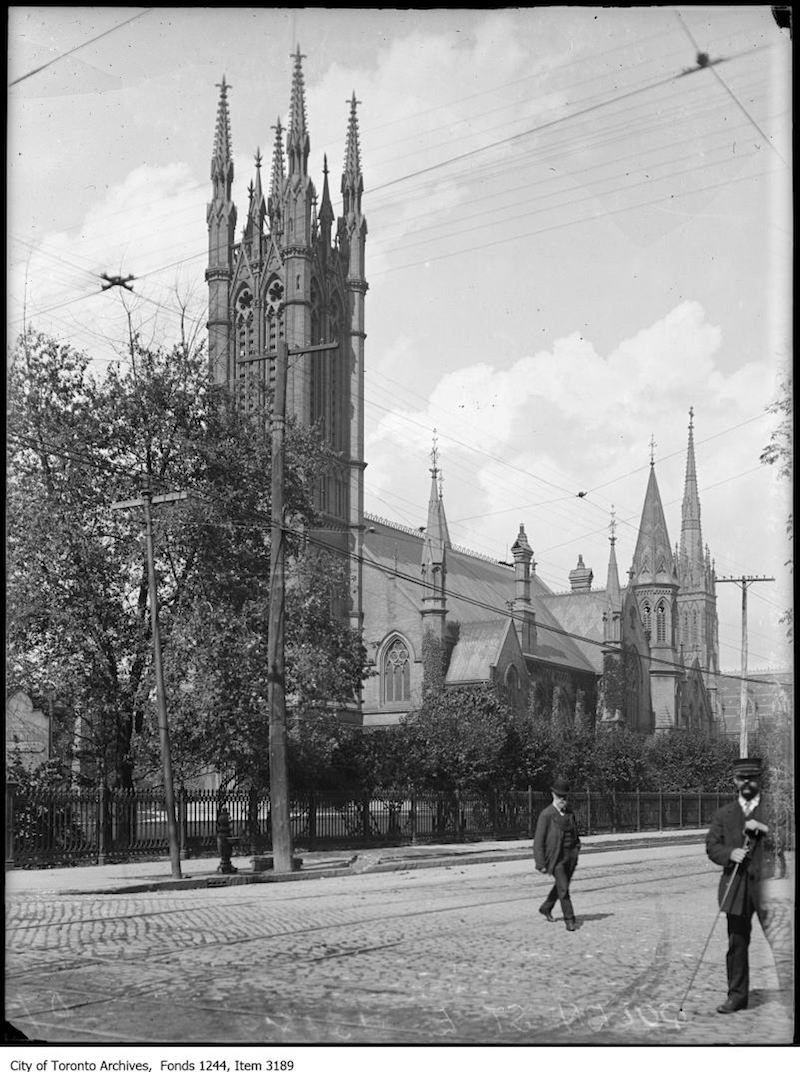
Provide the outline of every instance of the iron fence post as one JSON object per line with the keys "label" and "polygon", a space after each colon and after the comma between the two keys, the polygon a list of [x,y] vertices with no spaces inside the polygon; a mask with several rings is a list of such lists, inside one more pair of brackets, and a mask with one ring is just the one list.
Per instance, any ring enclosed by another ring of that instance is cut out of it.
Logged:
{"label": "iron fence post", "polygon": [[659,789],[658,796],[658,829],[659,831],[663,830],[663,818],[662,816],[663,794],[661,789]]}
{"label": "iron fence post", "polygon": [[637,786],[636,793],[636,828],[637,832],[641,832],[641,811],[640,794],[640,790]]}
{"label": "iron fence post", "polygon": [[316,795],[313,790],[309,791],[308,805],[309,809],[308,816],[309,848],[314,851],[316,844],[317,822],[317,800]]}
{"label": "iron fence post", "polygon": [[533,793],[531,785],[529,783],[527,790],[527,798],[528,820],[527,829],[529,838],[533,838],[534,833],[533,826]]}
{"label": "iron fence post", "polygon": [[180,858],[184,860],[188,858],[189,854],[188,845],[188,832],[187,827],[188,823],[187,806],[185,787],[181,785],[178,796],[179,848]]}
{"label": "iron fence post", "polygon": [[97,816],[98,824],[98,855],[97,859],[98,865],[104,865],[107,861],[106,832],[106,824],[107,790],[105,784],[101,782],[98,795],[98,812]]}
{"label": "iron fence post", "polygon": [[702,815],[702,791],[698,789],[698,828],[701,828],[703,826]]}
{"label": "iron fence post", "polygon": [[417,844],[417,816],[416,795],[412,792],[410,796],[410,811],[409,820],[411,839],[412,844]]}
{"label": "iron fence post", "polygon": [[616,794],[616,790],[612,788],[612,812],[611,823],[612,833],[616,833],[617,829],[617,813]]}
{"label": "iron fence post", "polygon": [[681,789],[679,792],[679,829],[683,829],[683,800],[684,794]]}
{"label": "iron fence post", "polygon": [[587,801],[587,838],[591,833],[591,794],[588,785],[586,789]]}
{"label": "iron fence post", "polygon": [[14,806],[15,802],[14,795],[15,783],[8,781],[6,784],[5,796],[6,834],[6,848],[5,871],[14,869]]}

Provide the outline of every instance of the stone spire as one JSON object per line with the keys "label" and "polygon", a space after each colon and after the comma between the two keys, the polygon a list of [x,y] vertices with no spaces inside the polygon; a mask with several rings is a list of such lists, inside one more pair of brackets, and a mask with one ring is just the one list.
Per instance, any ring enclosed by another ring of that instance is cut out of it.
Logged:
{"label": "stone spire", "polygon": [[610,531],[609,541],[610,547],[606,589],[607,602],[613,610],[621,610],[621,593],[615,548],[616,538],[615,532],[616,528],[616,522],[614,508],[612,504],[612,515],[609,527]]}
{"label": "stone spire", "polygon": [[283,130],[279,116],[272,129],[276,131],[275,136],[272,159],[269,193],[267,203],[267,209],[271,234],[281,233],[282,205],[283,189],[285,181],[285,163],[283,143]]}
{"label": "stone spire", "polygon": [[693,408],[689,408],[689,429],[684,492],[682,506],[682,520],[678,566],[678,573],[682,588],[694,588],[702,586],[705,578],[705,560],[701,526],[701,515],[696,470],[693,431]]}
{"label": "stone spire", "polygon": [[[222,82],[217,85],[220,90],[212,154],[211,177],[215,184],[219,181],[231,183],[233,176],[233,168],[229,112],[227,94],[230,87],[223,73]],[[226,193],[230,197],[230,189],[229,184]]]}
{"label": "stone spire", "polygon": [[350,102],[350,111],[348,123],[344,164],[341,186],[343,201],[343,215],[346,221],[354,221],[361,218],[361,199],[363,191],[363,178],[361,170],[357,105],[360,103],[353,92]]}
{"label": "stone spire", "polygon": [[451,546],[442,500],[441,473],[438,467],[438,452],[434,431],[434,442],[432,451],[431,486],[428,509],[428,520],[423,543],[421,569],[424,585],[421,612],[424,632],[430,632],[438,642],[444,643],[446,635],[446,617],[447,613],[446,598],[447,549]]}
{"label": "stone spire", "polygon": [[310,148],[310,142],[307,125],[304,79],[302,68],[302,60],[306,57],[300,51],[299,44],[294,55],[294,68],[290,99],[289,124],[287,138],[288,176],[307,175],[307,165]]}
{"label": "stone spire", "polygon": [[610,547],[606,588],[606,606],[603,614],[604,632],[604,643],[609,644],[619,645],[622,639],[621,632],[622,599],[615,548],[616,538],[615,532],[616,526],[614,507],[612,505],[612,512],[609,537]]}
{"label": "stone spire", "polygon": [[633,582],[636,586],[658,584],[678,585],[677,576],[663,509],[655,473],[654,462],[651,457],[649,477],[633,561]]}
{"label": "stone spire", "polygon": [[318,218],[321,238],[321,246],[323,254],[330,248],[332,227],[335,218],[330,195],[328,177],[329,173],[328,168],[327,155],[324,155],[323,176],[323,187]]}
{"label": "stone spire", "polygon": [[210,172],[212,184],[212,199],[207,205],[208,259],[205,275],[209,291],[208,342],[209,366],[214,383],[227,385],[229,381],[229,340],[230,330],[229,287],[231,278],[237,214],[231,194],[234,173],[227,94],[230,87],[224,76],[218,85],[219,95]]}
{"label": "stone spire", "polygon": [[441,471],[438,467],[438,450],[435,432],[432,451],[431,485],[428,508],[428,516],[422,556],[423,572],[427,567],[429,571],[436,567],[446,568],[446,550],[451,547],[443,502],[441,481],[442,477]]}
{"label": "stone spire", "polygon": [[266,205],[262,189],[261,178],[261,168],[262,160],[260,148],[256,151],[255,162],[256,173],[255,182],[251,184],[248,191],[249,195],[249,205],[248,218],[245,228],[245,240],[250,243],[257,242],[263,234],[263,225],[266,214]]}

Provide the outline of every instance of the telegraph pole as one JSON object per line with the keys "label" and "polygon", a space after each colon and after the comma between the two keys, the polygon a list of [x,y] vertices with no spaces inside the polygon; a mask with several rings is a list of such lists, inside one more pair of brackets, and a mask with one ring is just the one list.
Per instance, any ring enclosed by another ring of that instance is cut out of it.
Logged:
{"label": "telegraph pole", "polygon": [[278,340],[276,353],[249,359],[249,364],[275,358],[275,384],[271,420],[271,537],[270,560],[270,599],[268,619],[268,696],[269,730],[270,807],[273,868],[276,873],[290,873],[293,868],[293,850],[290,824],[286,734],[285,677],[285,541],[284,522],[286,389],[289,357],[336,349],[339,343],[333,342],[289,350],[285,340]]}
{"label": "telegraph pole", "polygon": [[172,877],[181,878],[179,835],[176,819],[174,790],[165,689],[164,685],[161,643],[158,616],[158,598],[154,559],[151,505],[163,502],[170,502],[189,498],[186,491],[173,492],[154,496],[149,484],[145,482],[142,487],[142,498],[112,503],[111,510],[140,507],[144,509],[151,621],[154,653],[154,671],[156,682],[158,720],[170,856]]}
{"label": "telegraph pole", "polygon": [[739,748],[740,758],[746,758],[748,754],[747,694],[747,667],[748,653],[747,630],[747,589],[750,584],[758,582],[769,582],[774,581],[774,577],[759,576],[744,576],[738,577],[722,577],[716,579],[716,583],[733,583],[739,585],[742,591],[741,664],[740,707],[740,743]]}

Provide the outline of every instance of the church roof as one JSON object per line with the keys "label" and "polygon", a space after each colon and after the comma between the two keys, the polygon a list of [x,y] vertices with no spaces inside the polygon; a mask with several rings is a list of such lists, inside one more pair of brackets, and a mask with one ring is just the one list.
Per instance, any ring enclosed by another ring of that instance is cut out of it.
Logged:
{"label": "church roof", "polygon": [[446,676],[446,683],[450,685],[491,680],[491,668],[498,664],[509,629],[513,628],[511,620],[499,618],[480,622],[472,622],[461,625],[458,641],[454,648]]}
{"label": "church roof", "polygon": [[[514,569],[489,559],[452,546],[447,551],[446,602],[449,622],[472,623],[490,620],[508,621],[508,605],[514,600],[516,592]],[[370,563],[388,575],[394,574],[396,588],[404,603],[419,608],[423,592],[420,565],[423,542],[422,533],[366,515],[364,541],[364,588],[372,588]],[[597,673],[595,662],[588,658],[579,642],[559,634],[564,627],[551,610],[545,597],[553,595],[546,584],[534,573],[531,578],[531,599],[537,626],[537,645],[535,657],[554,664]],[[602,609],[598,618],[602,629]]]}
{"label": "church roof", "polygon": [[[603,643],[603,614],[607,610],[608,598],[606,591],[601,589],[594,589],[546,595],[541,597],[541,603],[565,631]],[[572,642],[595,673],[603,673],[603,659],[602,648],[596,644],[573,639]],[[549,635],[545,634],[545,644],[549,643]]]}

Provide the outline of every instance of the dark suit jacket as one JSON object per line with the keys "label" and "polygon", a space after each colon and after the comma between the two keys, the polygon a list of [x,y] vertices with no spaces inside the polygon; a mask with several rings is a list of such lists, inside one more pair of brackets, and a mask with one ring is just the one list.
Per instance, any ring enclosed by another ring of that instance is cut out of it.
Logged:
{"label": "dark suit jacket", "polygon": [[[564,835],[557,810],[552,803],[540,813],[537,822],[534,839],[534,858],[537,869],[544,867],[548,874],[552,874],[561,854]],[[575,851],[579,850],[580,842],[576,818],[568,804],[565,810],[565,818],[571,826],[575,842]]]}
{"label": "dark suit jacket", "polygon": [[[718,890],[718,899],[720,907],[736,866],[730,859],[731,850],[744,846],[744,826],[746,821],[740,803],[736,800],[720,808],[713,816],[706,840],[707,855],[713,862],[723,867]],[[771,840],[760,834],[753,842],[749,857],[739,868],[724,906],[726,913],[736,915],[748,914],[747,899],[757,909],[761,903],[761,882],[769,876],[770,861],[769,851]],[[768,823],[764,798],[762,793],[759,805],[749,817],[763,823]]]}

